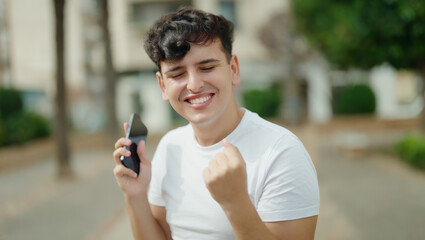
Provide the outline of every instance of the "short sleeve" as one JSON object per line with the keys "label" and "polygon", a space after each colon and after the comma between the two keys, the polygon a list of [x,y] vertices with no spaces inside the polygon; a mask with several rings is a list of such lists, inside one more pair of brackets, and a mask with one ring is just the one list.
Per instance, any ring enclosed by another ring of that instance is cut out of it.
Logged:
{"label": "short sleeve", "polygon": [[309,155],[301,142],[296,136],[291,135],[287,135],[276,143],[269,158],[270,164],[265,178],[263,190],[257,206],[257,210],[261,219],[265,222],[272,222],[290,220],[313,216],[319,214],[320,200],[318,183],[316,171],[313,163]]}
{"label": "short sleeve", "polygon": [[164,148],[165,150],[163,138],[158,145],[153,158],[152,161],[152,176],[150,184],[148,193],[148,197],[149,203],[158,206],[165,206],[165,202],[162,196],[162,182],[164,178],[165,172],[165,155]]}

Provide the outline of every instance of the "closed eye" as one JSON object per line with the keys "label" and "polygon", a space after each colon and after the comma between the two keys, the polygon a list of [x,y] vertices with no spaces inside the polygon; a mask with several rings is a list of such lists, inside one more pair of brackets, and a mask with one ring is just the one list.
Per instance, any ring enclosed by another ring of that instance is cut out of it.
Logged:
{"label": "closed eye", "polygon": [[215,66],[209,66],[211,67],[206,67],[200,69],[203,71],[207,71],[211,70],[215,68]]}
{"label": "closed eye", "polygon": [[183,76],[184,73],[178,73],[180,74],[176,74],[171,76],[170,77],[175,79],[180,77]]}

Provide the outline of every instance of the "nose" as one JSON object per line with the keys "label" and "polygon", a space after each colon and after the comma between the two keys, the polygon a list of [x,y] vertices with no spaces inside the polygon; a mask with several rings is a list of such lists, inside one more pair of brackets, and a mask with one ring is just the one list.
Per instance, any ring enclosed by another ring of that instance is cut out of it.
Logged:
{"label": "nose", "polygon": [[187,85],[187,89],[191,91],[192,92],[200,92],[202,89],[204,85],[204,83],[200,76],[195,72],[189,72],[188,75]]}

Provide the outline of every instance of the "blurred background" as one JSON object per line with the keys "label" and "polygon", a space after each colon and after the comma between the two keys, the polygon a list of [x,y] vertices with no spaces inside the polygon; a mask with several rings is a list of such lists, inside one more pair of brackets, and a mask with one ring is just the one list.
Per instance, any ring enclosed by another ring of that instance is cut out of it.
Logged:
{"label": "blurred background", "polygon": [[143,41],[146,31],[162,14],[176,10],[182,6],[190,6],[222,15],[235,24],[234,54],[239,57],[242,82],[235,90],[240,105],[258,113],[262,116],[293,131],[303,142],[311,155],[317,169],[321,193],[321,210],[315,239],[425,239],[425,133],[424,96],[425,62],[425,2],[418,0],[341,1],[317,0],[53,0],[0,0],[0,239],[132,239],[131,230],[122,195],[113,177],[113,143],[123,134],[122,125],[133,111],[139,113],[149,130],[147,155],[152,156],[160,138],[168,130],[186,123],[162,98],[155,76],[156,68],[143,50]]}

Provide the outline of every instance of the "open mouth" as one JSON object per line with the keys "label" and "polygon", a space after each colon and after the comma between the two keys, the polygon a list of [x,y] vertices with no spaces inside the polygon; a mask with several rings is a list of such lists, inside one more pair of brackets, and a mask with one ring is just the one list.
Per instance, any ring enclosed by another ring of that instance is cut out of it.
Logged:
{"label": "open mouth", "polygon": [[206,102],[212,98],[212,94],[209,95],[197,98],[187,99],[185,100],[189,103],[194,104],[200,104]]}
{"label": "open mouth", "polygon": [[211,94],[199,96],[192,97],[185,99],[185,101],[191,104],[196,104],[196,105],[205,103],[209,101],[213,96],[215,95],[211,93]]}

